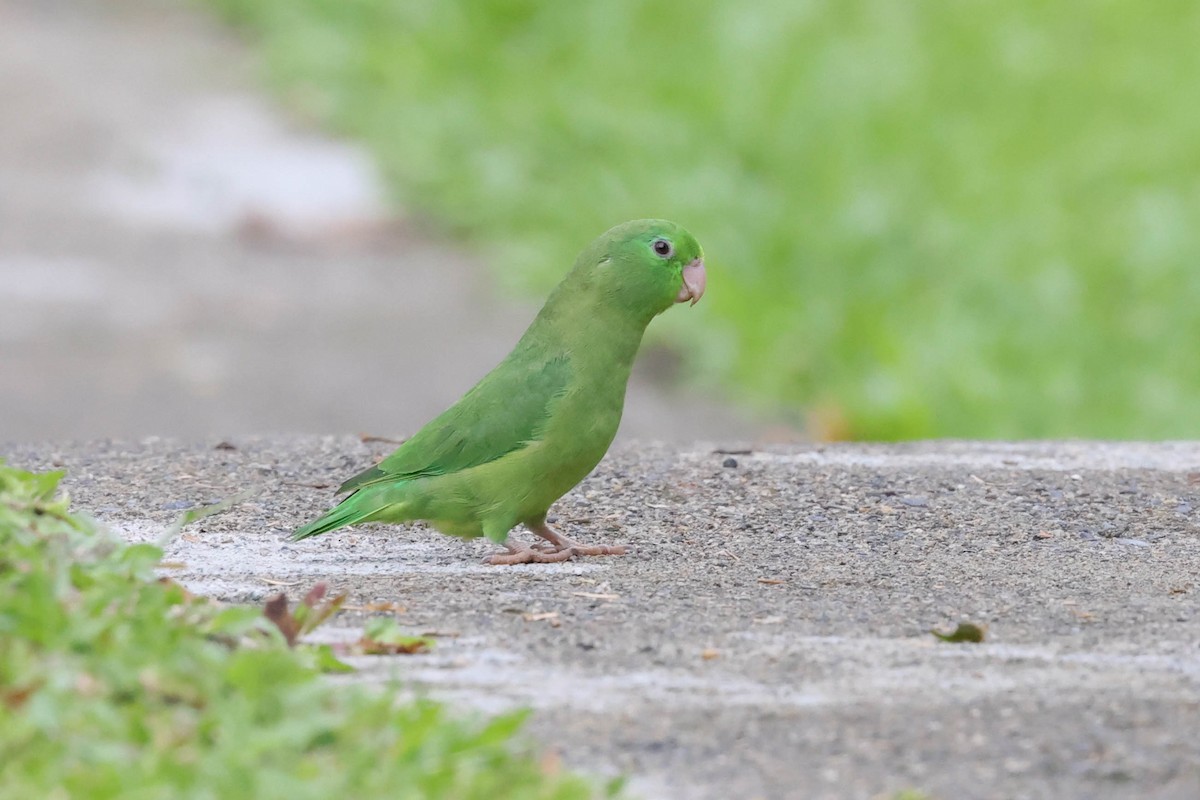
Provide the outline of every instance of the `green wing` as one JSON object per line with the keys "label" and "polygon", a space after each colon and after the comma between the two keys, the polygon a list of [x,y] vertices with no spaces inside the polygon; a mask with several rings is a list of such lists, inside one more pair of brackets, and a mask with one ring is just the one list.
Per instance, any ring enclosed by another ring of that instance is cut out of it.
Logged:
{"label": "green wing", "polygon": [[499,365],[456,403],[428,424],[377,465],[347,480],[339,489],[339,493],[356,490],[377,483],[453,473],[492,461],[539,439],[555,402],[566,390],[573,371],[565,355],[548,360],[519,357],[530,353],[515,353]]}

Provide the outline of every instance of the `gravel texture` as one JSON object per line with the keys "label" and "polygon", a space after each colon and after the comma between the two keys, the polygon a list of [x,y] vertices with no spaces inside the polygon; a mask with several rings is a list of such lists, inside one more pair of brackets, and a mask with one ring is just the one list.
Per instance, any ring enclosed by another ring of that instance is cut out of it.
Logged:
{"label": "gravel texture", "polygon": [[[349,594],[351,604],[397,603],[405,627],[441,634],[432,655],[358,659],[360,682],[397,678],[467,708],[535,707],[531,732],[573,768],[634,776],[634,786],[648,798],[867,798],[913,787],[939,798],[1193,798],[1200,796],[1200,456],[1198,444],[974,443],[807,447],[736,453],[737,447],[622,445],[553,510],[568,533],[586,541],[629,542],[634,554],[551,565],[484,567],[489,544],[454,540],[422,527],[365,527],[289,545],[284,534],[325,509],[335,483],[388,451],[392,445],[349,438],[237,438],[193,444],[158,439],[73,445],[13,445],[1,450],[12,464],[34,468],[65,467],[74,503],[135,540],[156,539],[181,510],[255,486],[260,493],[229,512],[198,522],[169,547],[170,575],[222,601],[259,602],[281,589],[298,596],[319,579]],[[987,626],[984,644],[940,644],[928,630],[950,630],[961,620]],[[353,637],[366,612],[346,612],[322,636]]]}

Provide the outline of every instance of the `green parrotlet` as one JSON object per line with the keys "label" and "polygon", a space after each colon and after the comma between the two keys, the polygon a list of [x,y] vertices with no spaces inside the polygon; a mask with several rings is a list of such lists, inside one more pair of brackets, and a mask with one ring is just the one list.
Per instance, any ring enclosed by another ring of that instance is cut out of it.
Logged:
{"label": "green parrotlet", "polygon": [[[593,470],[613,442],[621,418],[630,371],[648,323],[674,304],[701,299],[706,281],[702,249],[692,235],[678,225],[664,220],[637,220],[614,227],[591,243],[579,256],[509,355],[456,403],[425,426],[380,463],[347,480],[337,491],[352,493],[319,519],[294,531],[294,541],[357,523],[426,521],[442,533],[468,538],[484,536],[507,547],[486,560],[493,564],[564,561],[578,555],[623,555],[625,545],[582,545],[554,530],[545,522],[549,507]],[[536,547],[510,540],[509,531],[521,523],[543,540]]]}

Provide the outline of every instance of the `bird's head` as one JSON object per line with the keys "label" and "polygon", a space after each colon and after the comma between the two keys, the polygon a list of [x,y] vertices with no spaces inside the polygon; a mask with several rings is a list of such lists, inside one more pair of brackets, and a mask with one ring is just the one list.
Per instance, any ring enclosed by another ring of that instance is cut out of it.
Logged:
{"label": "bird's head", "polygon": [[649,219],[632,221],[616,226],[597,239],[581,256],[575,268],[583,271],[586,285],[600,302],[613,303],[647,321],[677,303],[698,301],[705,291],[706,279],[702,249],[693,236],[678,224],[664,220]]}

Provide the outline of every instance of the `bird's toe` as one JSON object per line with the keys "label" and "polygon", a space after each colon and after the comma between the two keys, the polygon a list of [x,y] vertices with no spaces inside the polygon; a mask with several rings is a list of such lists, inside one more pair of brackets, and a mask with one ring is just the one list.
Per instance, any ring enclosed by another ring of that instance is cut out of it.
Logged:
{"label": "bird's toe", "polygon": [[509,544],[507,552],[493,553],[483,559],[484,563],[492,565],[512,565],[530,563],[556,563],[566,561],[577,555],[575,548],[553,549],[536,549],[528,545],[515,545]]}
{"label": "bird's toe", "polygon": [[616,555],[625,555],[629,550],[628,545],[582,545],[576,544],[571,547],[578,555],[589,556]]}

